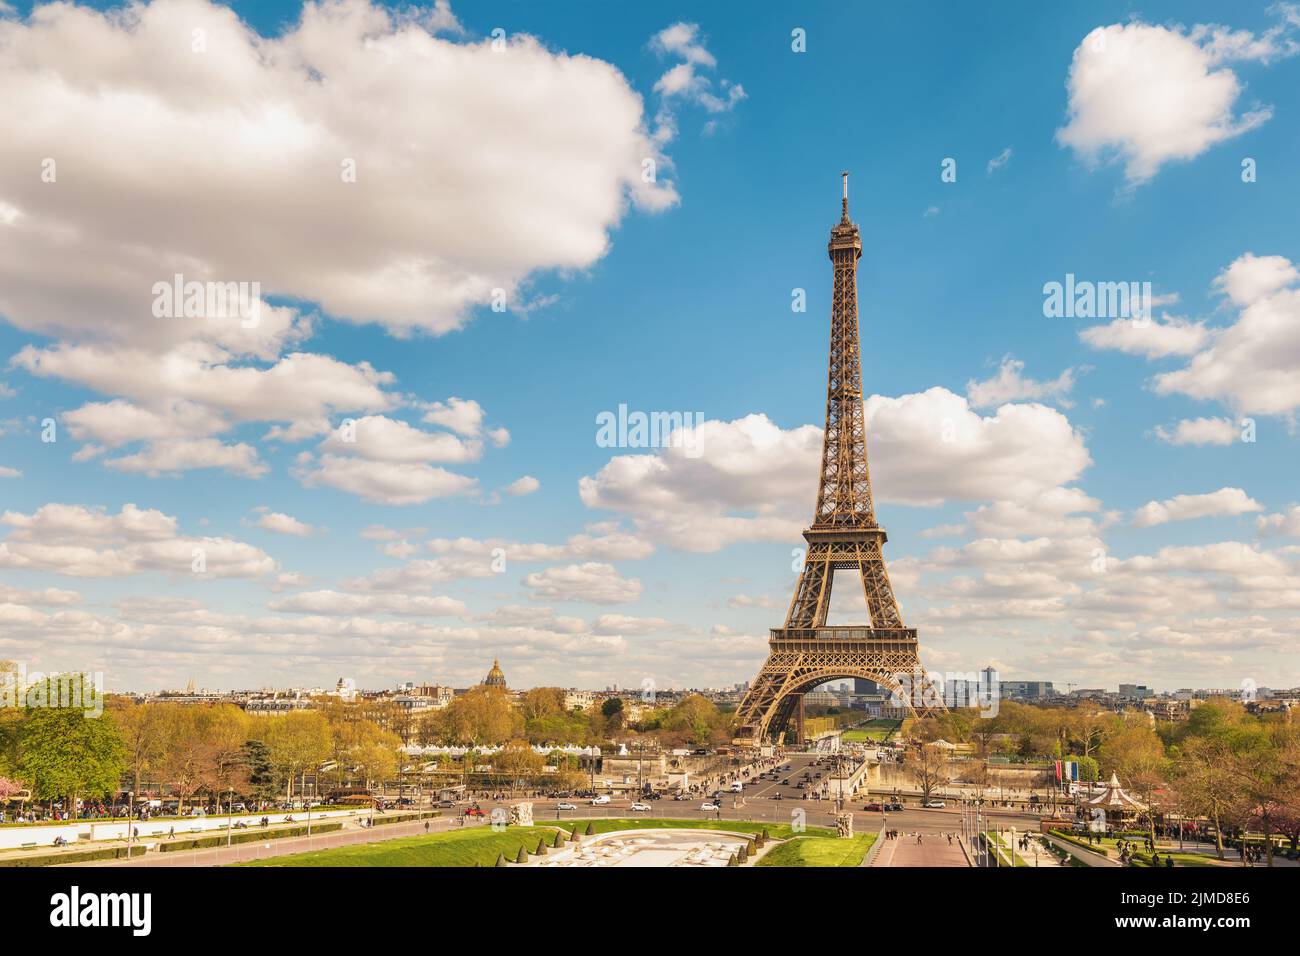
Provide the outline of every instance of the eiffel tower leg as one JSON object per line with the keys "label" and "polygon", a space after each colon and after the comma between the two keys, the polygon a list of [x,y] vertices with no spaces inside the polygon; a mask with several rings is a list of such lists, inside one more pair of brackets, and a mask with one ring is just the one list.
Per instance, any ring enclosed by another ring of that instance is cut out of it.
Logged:
{"label": "eiffel tower leg", "polygon": [[864,546],[861,553],[860,570],[872,626],[878,628],[903,628],[902,618],[894,596],[888,574],[879,545],[872,543]]}

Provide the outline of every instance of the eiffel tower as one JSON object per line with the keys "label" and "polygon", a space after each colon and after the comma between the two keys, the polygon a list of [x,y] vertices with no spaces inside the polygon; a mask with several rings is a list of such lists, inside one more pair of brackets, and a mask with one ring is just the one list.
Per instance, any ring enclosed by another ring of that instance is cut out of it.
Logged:
{"label": "eiffel tower", "polygon": [[[802,694],[827,681],[846,677],[867,678],[888,689],[911,714],[942,711],[944,702],[919,663],[917,631],[904,626],[881,552],[888,535],[876,522],[867,458],[861,377],[856,270],[862,247],[858,227],[848,217],[848,172],[843,175],[842,217],[831,231],[828,252],[834,266],[826,418],[817,502],[811,526],[803,533],[808,547],[784,627],[771,629],[769,656],[736,713],[736,743],[754,746],[775,735],[779,740],[794,713],[802,714]],[[870,626],[826,626],[835,570],[855,569],[861,577],[870,618]]]}

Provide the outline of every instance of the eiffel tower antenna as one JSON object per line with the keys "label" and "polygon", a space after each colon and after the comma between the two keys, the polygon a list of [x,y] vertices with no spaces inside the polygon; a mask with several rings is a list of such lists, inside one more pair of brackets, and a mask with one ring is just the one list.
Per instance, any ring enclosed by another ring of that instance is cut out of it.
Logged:
{"label": "eiffel tower antenna", "polygon": [[[862,248],[859,229],[848,217],[848,171],[842,173],[842,218],[832,229],[827,251],[833,266],[833,291],[830,330],[826,415],[818,492],[812,523],[804,533],[808,550],[783,627],[771,629],[769,656],[738,709],[736,742],[755,746],[771,736],[781,737],[793,714],[802,712],[802,694],[821,684],[844,677],[867,678],[889,689],[908,713],[943,711],[942,701],[920,663],[916,629],[905,628],[881,553],[888,536],[877,524],[868,465],[862,391],[856,272]],[[827,626],[835,570],[856,570],[860,577],[870,618],[869,626]]]}

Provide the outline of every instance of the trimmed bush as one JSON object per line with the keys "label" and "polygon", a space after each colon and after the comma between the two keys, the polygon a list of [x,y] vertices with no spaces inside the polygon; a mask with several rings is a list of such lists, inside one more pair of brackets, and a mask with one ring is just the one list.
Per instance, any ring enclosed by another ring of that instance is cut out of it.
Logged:
{"label": "trimmed bush", "polygon": [[521,864],[527,862],[528,854],[525,846],[520,846],[515,862]]}
{"label": "trimmed bush", "polygon": [[[65,853],[49,854],[37,856],[0,859],[0,867],[40,867],[52,865],[83,863],[101,860],[127,858],[128,850],[126,846],[120,846]],[[137,844],[130,848],[131,858],[142,855],[147,851],[145,846]]]}
{"label": "trimmed bush", "polygon": [[494,865],[496,867],[504,867],[508,865],[503,853],[499,853],[496,861]]}
{"label": "trimmed bush", "polygon": [[539,841],[535,854],[536,856],[546,855],[548,851],[546,841],[544,837],[538,839]]}
{"label": "trimmed bush", "polygon": [[[307,829],[304,825],[265,831],[252,829],[233,832],[230,837],[231,845],[307,835]],[[227,837],[225,833],[209,836],[175,841],[159,844],[159,851],[168,852],[219,847],[227,845]],[[343,824],[339,822],[312,824],[312,835],[338,831],[342,829]]]}

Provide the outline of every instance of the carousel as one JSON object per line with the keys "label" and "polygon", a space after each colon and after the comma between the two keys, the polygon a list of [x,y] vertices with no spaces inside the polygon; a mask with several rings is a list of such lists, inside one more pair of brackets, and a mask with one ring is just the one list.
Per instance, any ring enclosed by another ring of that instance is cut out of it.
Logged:
{"label": "carousel", "polygon": [[1100,808],[1104,813],[1108,829],[1121,830],[1135,823],[1142,816],[1146,814],[1148,807],[1121,787],[1116,774],[1112,773],[1110,780],[1101,790],[1086,797],[1080,806],[1091,818],[1096,819],[1095,811]]}

